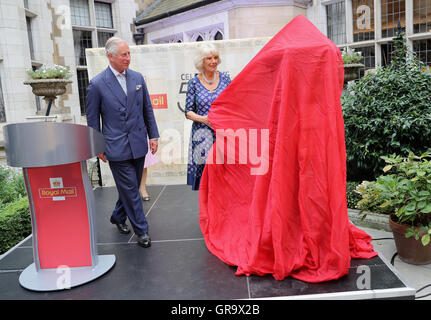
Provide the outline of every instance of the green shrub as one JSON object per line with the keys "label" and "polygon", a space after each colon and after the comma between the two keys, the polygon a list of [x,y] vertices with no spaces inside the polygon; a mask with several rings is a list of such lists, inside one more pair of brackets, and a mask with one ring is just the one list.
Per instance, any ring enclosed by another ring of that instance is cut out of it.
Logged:
{"label": "green shrub", "polygon": [[22,174],[17,172],[12,169],[2,166],[0,166],[0,209],[6,205],[15,201],[22,197],[26,196],[26,190],[24,180]]}
{"label": "green shrub", "polygon": [[31,233],[32,228],[28,201],[27,197],[23,197],[16,201],[8,204],[0,210],[0,254],[4,253],[26,237]]}
{"label": "green shrub", "polygon": [[345,50],[343,51],[342,56],[343,64],[354,64],[361,63],[362,58],[363,60],[362,53],[360,52],[355,52],[355,50],[353,49],[349,52]]}
{"label": "green shrub", "polygon": [[26,196],[26,190],[24,180],[22,174],[8,167],[0,166],[0,254],[5,252],[31,233],[31,222],[29,210],[28,200]]}
{"label": "green shrub", "polygon": [[384,161],[379,157],[394,154],[405,156],[411,151],[419,155],[431,147],[431,74],[423,70],[423,64],[413,57],[408,58],[404,36],[401,32],[394,40],[395,54],[392,62],[389,66],[379,69],[374,73],[369,73],[347,90],[347,94],[342,95],[342,105],[345,125],[347,161],[347,175],[349,181],[373,180],[379,175],[384,165]]}
{"label": "green shrub", "polygon": [[361,195],[359,194],[355,191],[356,188],[360,183],[361,182],[347,181],[346,185],[347,199],[347,207],[353,209],[357,208],[356,207],[356,205],[361,199]]}

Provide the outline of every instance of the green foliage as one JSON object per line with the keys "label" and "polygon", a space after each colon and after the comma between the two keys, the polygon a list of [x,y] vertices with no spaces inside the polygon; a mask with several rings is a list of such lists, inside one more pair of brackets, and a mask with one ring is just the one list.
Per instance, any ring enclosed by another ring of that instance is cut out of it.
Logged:
{"label": "green foliage", "polygon": [[347,173],[349,181],[368,179],[372,180],[376,178],[384,164],[380,156],[392,154],[407,155],[410,151],[419,154],[431,147],[431,103],[429,103],[431,95],[431,74],[425,71],[423,64],[413,57],[408,57],[403,34],[400,34],[395,40],[396,53],[390,66],[378,69],[375,73],[369,73],[355,84],[349,87],[341,99],[344,117],[346,137],[347,165]]}
{"label": "green foliage", "polygon": [[392,61],[392,67],[396,68],[401,67],[403,67],[408,64],[408,57],[410,53],[409,52],[405,39],[405,35],[403,32],[399,32],[394,38],[393,40],[393,44],[394,50],[396,54],[393,56]]}
{"label": "green foliage", "polygon": [[431,237],[431,223],[426,226],[422,226],[418,228],[409,228],[409,229],[405,236],[407,238],[414,236],[416,240],[420,239],[424,247],[430,243]]}
{"label": "green foliage", "polygon": [[7,168],[3,166],[0,166],[0,209],[6,205],[19,199],[22,197],[26,196],[26,190],[24,180],[22,174],[17,172],[12,169]]}
{"label": "green foliage", "polygon": [[373,212],[383,214],[390,214],[394,212],[392,207],[388,206],[381,206],[382,203],[385,203],[389,196],[389,188],[381,185],[385,179],[382,175],[381,177],[377,178],[380,179],[378,184],[376,181],[371,182],[369,181],[364,181],[359,185],[357,186],[355,191],[359,196],[359,200],[356,204],[355,208],[361,209],[360,213],[363,214],[363,220],[366,216],[366,212],[365,214],[364,211]]}
{"label": "green foliage", "polygon": [[389,213],[394,213],[400,223],[411,226],[406,236],[415,236],[418,240],[419,236],[417,228],[421,229],[426,232],[421,238],[423,245],[430,243],[431,224],[431,153],[426,152],[419,156],[410,153],[407,157],[402,157],[398,155],[384,156],[382,158],[387,164],[382,171],[389,173],[379,176],[375,181],[369,182],[364,182],[357,187],[356,191],[361,194],[362,198],[356,206],[362,210],[373,211],[377,208]]}
{"label": "green foliage", "polygon": [[361,62],[362,58],[362,53],[360,52],[355,52],[355,50],[353,48],[352,51],[348,52],[349,51],[343,51],[342,56],[343,64],[356,64]]}
{"label": "green foliage", "polygon": [[357,182],[347,181],[346,185],[347,197],[347,207],[352,209],[356,208],[356,204],[361,200],[361,195],[356,192],[356,187],[361,183]]}
{"label": "green foliage", "polygon": [[31,232],[31,221],[28,201],[27,197],[23,197],[18,200],[7,205],[3,207],[0,211],[0,254],[5,252],[29,235]]}
{"label": "green foliage", "polygon": [[72,74],[69,72],[68,68],[64,67],[65,66],[55,65],[50,66],[48,65],[43,65],[43,66],[36,70],[28,70],[27,72],[29,76],[33,79],[66,79],[70,78]]}
{"label": "green foliage", "polygon": [[14,170],[0,165],[0,254],[3,253],[12,247],[31,233],[31,223],[28,205],[28,200],[26,196],[26,190],[23,176]]}

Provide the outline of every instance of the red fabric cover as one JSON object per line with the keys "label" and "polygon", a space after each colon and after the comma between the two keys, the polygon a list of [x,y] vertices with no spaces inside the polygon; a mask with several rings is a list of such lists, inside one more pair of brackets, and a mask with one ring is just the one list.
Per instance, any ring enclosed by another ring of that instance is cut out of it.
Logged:
{"label": "red fabric cover", "polygon": [[[236,275],[272,274],[277,281],[289,276],[308,282],[320,282],[338,278],[348,273],[351,258],[370,258],[377,255],[370,243],[371,237],[348,221],[346,197],[346,155],[343,117],[340,102],[344,73],[340,50],[310,22],[304,16],[297,16],[270,41],[235,78],[212,105],[208,117],[217,134],[216,141],[207,160],[200,186],[200,225],[208,249],[221,260],[230,265],[238,266]],[[258,129],[257,140],[254,134],[251,129]],[[256,158],[255,150],[262,158],[260,162]],[[265,138],[265,131],[259,129],[267,129],[269,140]],[[253,172],[261,166],[261,174]]]}

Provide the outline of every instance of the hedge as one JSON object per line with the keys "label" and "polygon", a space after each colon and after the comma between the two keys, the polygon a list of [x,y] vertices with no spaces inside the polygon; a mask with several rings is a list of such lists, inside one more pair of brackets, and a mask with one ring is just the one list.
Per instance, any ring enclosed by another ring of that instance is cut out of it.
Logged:
{"label": "hedge", "polygon": [[0,210],[0,253],[1,255],[31,234],[32,231],[31,222],[28,199],[27,197],[22,197],[16,201],[8,204]]}
{"label": "hedge", "polygon": [[380,175],[385,164],[381,156],[396,154],[406,157],[410,151],[416,154],[421,154],[431,148],[431,74],[426,71],[424,64],[411,54],[407,55],[407,50],[404,33],[400,33],[394,40],[395,55],[391,64],[365,76],[352,86],[348,87],[347,92],[341,97],[345,129],[347,161],[347,180],[352,181],[373,180]]}

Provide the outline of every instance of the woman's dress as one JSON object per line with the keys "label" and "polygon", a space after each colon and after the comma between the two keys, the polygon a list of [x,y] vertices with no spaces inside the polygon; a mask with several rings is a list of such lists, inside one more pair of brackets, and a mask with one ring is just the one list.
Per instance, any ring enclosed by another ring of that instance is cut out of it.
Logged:
{"label": "woman's dress", "polygon": [[[192,190],[199,190],[200,181],[208,153],[215,140],[215,134],[213,130],[205,124],[197,122],[193,122],[190,139],[188,159],[187,184],[192,186]],[[219,95],[230,83],[230,77],[226,74],[219,72],[220,78],[219,84],[215,90],[211,91],[204,87],[197,76],[191,79],[188,84],[188,88],[186,96],[186,104],[185,113],[192,111],[199,115],[204,116],[208,114],[212,103]]]}

